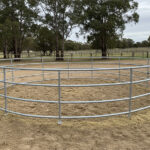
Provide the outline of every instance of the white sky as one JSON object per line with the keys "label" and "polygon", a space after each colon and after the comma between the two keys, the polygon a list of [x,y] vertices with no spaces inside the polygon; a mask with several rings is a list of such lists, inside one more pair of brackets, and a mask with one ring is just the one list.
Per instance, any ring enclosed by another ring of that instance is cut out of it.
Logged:
{"label": "white sky", "polygon": [[[126,38],[130,38],[134,40],[135,42],[139,41],[140,42],[144,40],[147,40],[150,35],[150,0],[135,0],[139,3],[139,7],[137,11],[140,16],[139,21],[137,24],[133,23],[129,24],[126,25],[126,28],[124,32],[124,36],[122,37]],[[80,35],[78,39],[75,34],[77,32],[79,32],[79,29],[77,28],[73,30],[71,36],[70,35],[69,39],[80,42],[86,42],[86,39],[82,38],[84,37]]]}

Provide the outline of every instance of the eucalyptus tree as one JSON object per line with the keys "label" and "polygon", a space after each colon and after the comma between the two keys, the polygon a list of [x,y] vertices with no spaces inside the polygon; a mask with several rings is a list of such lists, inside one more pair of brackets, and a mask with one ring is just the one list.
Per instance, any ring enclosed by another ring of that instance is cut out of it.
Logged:
{"label": "eucalyptus tree", "polygon": [[48,29],[47,27],[40,27],[37,33],[37,36],[35,40],[37,45],[37,50],[41,51],[45,57],[47,51],[49,51],[49,55],[52,55],[53,50],[55,46],[55,41],[54,36],[55,36],[53,31]]}
{"label": "eucalyptus tree", "polygon": [[8,53],[9,55],[10,49],[10,41],[12,37],[11,30],[11,25],[9,21],[10,20],[6,20],[6,23],[5,21],[6,24],[0,24],[0,47],[3,52],[3,56],[4,58],[8,58],[9,57]]}
{"label": "eucalyptus tree", "polygon": [[[38,16],[38,12],[37,8],[38,4],[38,0],[0,0],[0,19],[1,29],[1,33],[6,33],[3,35],[7,35],[8,32],[9,34],[9,36],[3,36],[3,40],[7,42],[9,38],[9,48],[12,52],[13,51],[15,59],[16,58],[20,58],[23,46],[23,42],[26,36],[31,33],[31,32],[34,28],[34,24],[37,22],[35,22]],[[5,26],[9,26],[11,28],[7,29],[5,28]]]}
{"label": "eucalyptus tree", "polygon": [[80,24],[81,29],[89,34],[88,36],[88,40],[94,42],[92,41],[96,41],[97,47],[101,49],[102,51],[102,56],[107,56],[107,48],[109,44],[112,40],[116,39],[122,35],[125,28],[125,24],[130,22],[134,22],[137,23],[139,18],[139,16],[137,13],[138,3],[134,0],[74,0],[76,4],[75,7],[75,11],[77,18],[78,16],[77,23]]}
{"label": "eucalyptus tree", "polygon": [[147,40],[149,44],[150,47],[150,35]]}
{"label": "eucalyptus tree", "polygon": [[[67,38],[69,35],[72,29],[73,25],[72,16],[73,18],[73,13],[72,4],[73,4],[71,0],[42,0],[41,6],[45,15],[44,22],[50,29],[54,31],[55,35],[56,47],[55,46],[56,52],[56,60],[63,60],[64,54],[64,43]],[[59,41],[62,40],[62,47],[60,51],[59,49]],[[59,36],[60,35],[62,36]]]}

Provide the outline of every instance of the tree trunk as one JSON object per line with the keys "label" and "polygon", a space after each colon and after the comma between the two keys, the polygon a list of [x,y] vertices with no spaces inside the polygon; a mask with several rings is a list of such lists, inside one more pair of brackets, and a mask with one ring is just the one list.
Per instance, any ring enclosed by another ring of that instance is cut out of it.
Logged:
{"label": "tree trunk", "polygon": [[30,50],[29,49],[27,50],[28,56],[29,58],[30,56]]}
{"label": "tree trunk", "polygon": [[58,46],[59,42],[58,44],[58,33],[56,33],[56,61],[59,61],[60,59],[59,51]]}
{"label": "tree trunk", "polygon": [[5,60],[7,57],[7,42],[6,41],[4,45],[3,56]]}
{"label": "tree trunk", "polygon": [[107,56],[107,47],[105,38],[102,38],[102,49],[101,47],[102,52],[102,56],[105,60]]}
{"label": "tree trunk", "polygon": [[[65,39],[64,41],[65,36],[65,32],[64,29],[65,31],[64,23],[63,23],[62,34],[63,32],[62,38],[63,36],[62,45],[61,54],[61,58],[62,62],[64,59],[64,45]],[[63,13],[63,22],[65,21],[65,13]]]}
{"label": "tree trunk", "polygon": [[5,60],[7,57],[7,55],[6,46],[3,51],[3,56]]}
{"label": "tree trunk", "polygon": [[3,58],[6,59],[7,57],[5,49],[3,52]]}
{"label": "tree trunk", "polygon": [[59,61],[60,59],[59,55],[59,51],[57,49],[56,52],[56,61]]}
{"label": "tree trunk", "polygon": [[61,50],[61,59],[63,62],[64,58],[64,50]]}
{"label": "tree trunk", "polygon": [[61,57],[62,62],[64,59],[64,37],[63,40],[62,44]]}
{"label": "tree trunk", "polygon": [[49,50],[49,56],[52,56],[53,50]]}
{"label": "tree trunk", "polygon": [[19,55],[18,47],[17,43],[15,39],[13,39],[13,44],[12,42],[13,46],[12,44],[14,53],[14,58],[20,58]]}
{"label": "tree trunk", "polygon": [[20,59],[21,57],[21,50],[15,46],[14,54],[14,58],[19,58],[17,59],[16,60],[16,61],[20,61],[19,57]]}
{"label": "tree trunk", "polygon": [[18,51],[14,53],[14,58],[21,58],[21,53],[19,53]]}
{"label": "tree trunk", "polygon": [[102,49],[102,57],[105,57],[106,59],[107,55],[107,49]]}

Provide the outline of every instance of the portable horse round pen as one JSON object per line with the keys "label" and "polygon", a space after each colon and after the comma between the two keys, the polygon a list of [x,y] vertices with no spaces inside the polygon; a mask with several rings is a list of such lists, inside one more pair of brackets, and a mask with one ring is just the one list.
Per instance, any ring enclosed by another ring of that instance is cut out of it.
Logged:
{"label": "portable horse round pen", "polygon": [[0,109],[6,113],[11,113],[13,114],[31,117],[47,118],[58,119],[59,125],[63,119],[72,119],[95,118],[111,116],[123,115],[127,114],[131,118],[131,113],[150,108],[149,95],[150,97],[149,86],[149,69],[150,71],[149,59],[139,58],[123,58],[111,57],[104,59],[97,57],[93,57],[91,58],[76,58],[72,59],[68,58],[63,62],[55,62],[49,58],[41,58],[21,59],[17,61],[13,59],[0,60]]}

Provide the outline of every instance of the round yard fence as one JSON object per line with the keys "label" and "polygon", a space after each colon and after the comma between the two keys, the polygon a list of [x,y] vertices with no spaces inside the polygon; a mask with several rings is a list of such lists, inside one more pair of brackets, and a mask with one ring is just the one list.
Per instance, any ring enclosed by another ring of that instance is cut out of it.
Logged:
{"label": "round yard fence", "polygon": [[150,108],[149,76],[150,64],[149,59],[138,58],[116,57],[103,58],[97,57],[92,57],[88,58],[67,58],[62,62],[56,62],[48,58],[12,59],[0,59],[0,110],[8,113],[30,117],[47,118],[58,119],[59,125],[63,119],[72,119],[97,118],[111,116],[123,115],[127,114],[130,118],[133,112],[138,112],[138,111]]}

